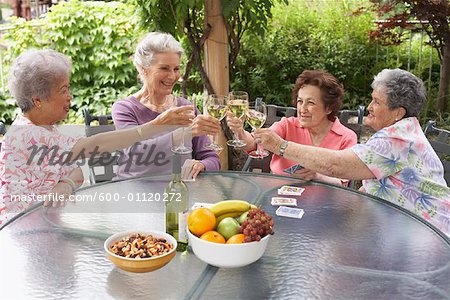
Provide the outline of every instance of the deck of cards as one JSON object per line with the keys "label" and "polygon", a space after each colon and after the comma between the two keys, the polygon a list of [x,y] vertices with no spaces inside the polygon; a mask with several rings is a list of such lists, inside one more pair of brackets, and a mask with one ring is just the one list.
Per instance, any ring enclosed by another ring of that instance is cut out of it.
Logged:
{"label": "deck of cards", "polygon": [[300,196],[303,192],[306,189],[302,188],[293,186],[282,186],[282,187],[278,189],[278,194],[281,195],[285,195]]}
{"label": "deck of cards", "polygon": [[299,208],[295,208],[283,206],[280,206],[276,211],[276,215],[279,216],[287,217],[292,218],[296,218],[300,219],[302,218],[304,214],[304,210]]}
{"label": "deck of cards", "polygon": [[271,205],[276,206],[297,206],[297,199],[293,198],[281,197],[272,197],[271,201]]}

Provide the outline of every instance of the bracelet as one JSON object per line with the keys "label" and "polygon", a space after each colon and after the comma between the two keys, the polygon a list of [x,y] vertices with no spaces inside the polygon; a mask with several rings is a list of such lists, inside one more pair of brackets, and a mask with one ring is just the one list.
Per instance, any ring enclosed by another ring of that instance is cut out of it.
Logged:
{"label": "bracelet", "polygon": [[77,187],[75,183],[72,179],[68,177],[64,177],[59,180],[59,182],[62,182],[67,184],[71,186],[72,190],[72,192],[76,190]]}
{"label": "bracelet", "polygon": [[136,130],[140,138],[143,139],[142,129],[141,126],[137,126],[139,127],[136,127]]}

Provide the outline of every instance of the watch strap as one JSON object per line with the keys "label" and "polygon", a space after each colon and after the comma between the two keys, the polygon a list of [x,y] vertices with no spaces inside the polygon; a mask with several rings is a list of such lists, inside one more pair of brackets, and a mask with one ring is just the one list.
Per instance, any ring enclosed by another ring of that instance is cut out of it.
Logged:
{"label": "watch strap", "polygon": [[286,149],[288,145],[288,141],[283,141],[280,147],[279,154],[280,157],[283,157]]}

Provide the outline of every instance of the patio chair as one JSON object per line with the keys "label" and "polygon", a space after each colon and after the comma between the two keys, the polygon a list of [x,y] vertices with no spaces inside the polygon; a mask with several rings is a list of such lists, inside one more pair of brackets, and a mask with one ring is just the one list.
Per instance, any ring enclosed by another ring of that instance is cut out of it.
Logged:
{"label": "patio chair", "polygon": [[444,169],[444,177],[448,185],[450,182],[450,138],[449,140],[450,135],[450,131],[436,127],[436,121],[432,120],[429,120],[426,125],[424,131],[425,134],[434,150],[435,150],[442,162]]}
{"label": "patio chair", "polygon": [[[4,136],[6,133],[6,127],[3,122],[0,122],[0,136]],[[4,138],[0,137],[0,148],[1,150],[2,140]]]}
{"label": "patio chair", "polygon": [[6,127],[4,123],[2,122],[0,122],[0,135],[5,135],[6,133]]}
{"label": "patio chair", "polygon": [[[340,110],[338,116],[339,119],[341,123],[342,124],[356,133],[357,137],[357,142],[359,143],[360,142],[361,134],[362,134],[364,125],[363,124],[363,119],[365,111],[365,106],[361,105],[355,110]],[[355,116],[357,118],[355,122],[350,122]]]}
{"label": "patio chair", "polygon": [[274,123],[281,120],[282,117],[287,117],[296,116],[298,110],[294,107],[286,107],[274,105],[269,104],[268,106],[267,104],[267,116],[266,121],[264,127],[269,127]]}
{"label": "patio chair", "polygon": [[[111,181],[114,176],[117,167],[118,155],[115,153],[113,153],[111,159],[107,159],[106,164],[100,156],[88,160],[90,183],[94,184],[102,182]],[[83,113],[85,120],[85,132],[87,137],[100,133],[105,132],[111,131],[115,130],[115,127],[112,123],[112,115],[91,115],[87,108],[83,108]],[[91,122],[98,121],[98,126],[92,126]]]}

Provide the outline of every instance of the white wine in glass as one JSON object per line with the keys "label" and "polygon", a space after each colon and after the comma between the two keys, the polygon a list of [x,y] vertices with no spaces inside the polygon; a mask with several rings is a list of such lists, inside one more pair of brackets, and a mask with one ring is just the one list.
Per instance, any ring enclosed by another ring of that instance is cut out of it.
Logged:
{"label": "white wine in glass", "polygon": [[[262,100],[262,98],[256,98],[254,109],[249,109],[247,112],[247,122],[253,129],[253,131],[262,127],[266,121],[267,115],[267,109],[266,105]],[[263,150],[257,144],[257,150],[249,152],[249,156],[253,158],[263,158],[269,155],[269,151]]]}
{"label": "white wine in glass", "polygon": [[[235,117],[240,119],[245,116],[249,106],[248,102],[249,98],[248,93],[241,91],[233,91],[229,93],[228,100],[228,107]],[[236,133],[233,133],[234,139],[227,141],[227,145],[237,148],[246,146],[246,141],[240,140]]]}
{"label": "white wine in glass", "polygon": [[[209,95],[206,104],[206,109],[209,115],[216,119],[220,121],[225,117],[228,109],[226,105],[225,105],[227,98],[226,96],[218,95],[212,94],[214,95]],[[206,148],[211,149],[217,152],[223,151],[223,147],[218,144],[217,145],[216,138],[217,140],[217,135],[215,135],[213,141],[209,144],[205,145]]]}

